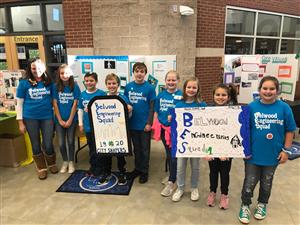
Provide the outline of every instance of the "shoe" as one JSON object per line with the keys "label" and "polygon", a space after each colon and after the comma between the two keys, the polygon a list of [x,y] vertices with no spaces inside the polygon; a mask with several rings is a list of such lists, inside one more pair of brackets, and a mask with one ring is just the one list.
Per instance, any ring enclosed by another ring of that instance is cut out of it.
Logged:
{"label": "shoe", "polygon": [[191,188],[191,199],[192,201],[196,201],[199,200],[199,193],[198,188]]}
{"label": "shoe", "polygon": [[184,192],[183,190],[177,188],[177,189],[173,195],[172,197],[172,201],[176,202],[180,201],[182,196],[183,196]]}
{"label": "shoe", "polygon": [[134,170],[130,173],[130,177],[131,179],[135,179],[137,177],[141,175],[141,172],[135,169],[136,170]]}
{"label": "shoe", "polygon": [[228,195],[221,194],[219,206],[220,209],[224,209],[225,210],[229,208],[229,199]]}
{"label": "shoe", "polygon": [[250,221],[250,214],[251,216],[250,210],[248,205],[242,205],[240,209],[239,216],[239,221],[244,224],[248,224]]}
{"label": "shoe", "polygon": [[111,175],[103,174],[105,175],[101,175],[99,181],[100,184],[108,183],[111,177]]}
{"label": "shoe", "polygon": [[167,184],[161,192],[161,195],[165,197],[171,196],[173,192],[174,192],[176,188],[176,184],[170,181],[169,180]]}
{"label": "shoe", "polygon": [[85,176],[92,177],[95,175],[91,172],[90,168],[87,172],[86,170]]}
{"label": "shoe", "polygon": [[167,185],[169,180],[169,176],[164,177],[161,181],[161,182],[163,185]]}
{"label": "shoe", "polygon": [[125,173],[120,173],[118,177],[118,184],[121,185],[125,185],[127,182]]}
{"label": "shoe", "polygon": [[260,203],[258,203],[255,209],[254,213],[254,217],[259,220],[263,220],[266,216],[266,204]]}
{"label": "shoe", "polygon": [[68,168],[68,162],[66,161],[64,161],[60,170],[60,173],[66,173]]}
{"label": "shoe", "polygon": [[148,174],[144,173],[143,172],[140,176],[139,181],[139,183],[143,184],[147,182],[148,180]]}
{"label": "shoe", "polygon": [[74,161],[73,163],[73,161],[69,161],[68,168],[68,173],[71,174],[75,171]]}
{"label": "shoe", "polygon": [[212,192],[210,192],[207,198],[207,205],[211,207],[214,207],[215,205],[215,203],[216,193]]}

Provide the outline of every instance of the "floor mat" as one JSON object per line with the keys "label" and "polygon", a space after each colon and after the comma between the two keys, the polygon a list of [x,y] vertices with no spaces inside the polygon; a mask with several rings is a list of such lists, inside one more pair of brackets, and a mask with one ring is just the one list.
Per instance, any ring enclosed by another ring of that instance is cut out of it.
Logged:
{"label": "floor mat", "polygon": [[[111,177],[108,182],[101,184],[100,185],[99,178],[100,177],[93,177],[86,175],[87,171],[83,170],[76,170],[57,190],[56,192],[61,192],[80,193],[101,194],[124,195],[128,195],[131,189],[133,183],[133,179],[129,179],[127,178],[127,183],[123,184],[122,185],[118,184],[118,177],[119,173],[117,172],[112,172]],[[126,176],[129,177],[128,175]]]}

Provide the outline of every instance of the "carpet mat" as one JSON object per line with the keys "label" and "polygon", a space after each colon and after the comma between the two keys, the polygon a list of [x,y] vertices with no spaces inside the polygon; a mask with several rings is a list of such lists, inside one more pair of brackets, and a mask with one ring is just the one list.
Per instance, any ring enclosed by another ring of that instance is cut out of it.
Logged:
{"label": "carpet mat", "polygon": [[101,184],[99,181],[99,177],[90,176],[86,175],[87,171],[83,170],[76,170],[73,174],[72,173],[63,184],[58,188],[56,192],[62,192],[79,193],[100,194],[123,195],[128,195],[131,189],[133,183],[133,179],[129,179],[127,173],[127,182],[124,184],[118,184],[118,178],[119,172],[112,172],[111,177],[108,182]]}

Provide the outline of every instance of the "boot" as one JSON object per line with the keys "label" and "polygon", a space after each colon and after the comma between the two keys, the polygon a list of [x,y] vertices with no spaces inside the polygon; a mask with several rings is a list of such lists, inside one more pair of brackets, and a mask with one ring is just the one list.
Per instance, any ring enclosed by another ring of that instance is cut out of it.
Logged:
{"label": "boot", "polygon": [[46,161],[48,166],[51,173],[54,174],[58,173],[59,170],[58,169],[56,165],[56,154],[54,153],[51,155],[49,155],[45,154]]}
{"label": "boot", "polygon": [[41,180],[43,180],[47,178],[47,168],[45,160],[43,153],[41,153],[37,155],[33,155],[33,157],[37,170],[38,174],[38,178]]}

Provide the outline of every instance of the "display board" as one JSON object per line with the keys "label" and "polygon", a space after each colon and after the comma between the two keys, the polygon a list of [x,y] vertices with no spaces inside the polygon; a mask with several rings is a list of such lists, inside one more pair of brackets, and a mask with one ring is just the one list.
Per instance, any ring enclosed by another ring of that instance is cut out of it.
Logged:
{"label": "display board", "polygon": [[181,108],[176,108],[172,110],[171,132],[172,140],[172,157],[228,157],[241,158],[251,156],[250,147],[250,129],[249,110],[248,106],[224,106],[225,107]]}
{"label": "display board", "polygon": [[126,155],[131,155],[132,153],[130,140],[129,135],[129,131],[127,122],[128,120],[128,114],[127,105],[121,97],[117,96],[97,96],[90,100],[88,107],[91,124],[92,132],[94,136],[94,139],[97,153],[102,154],[117,155],[115,156]]}
{"label": "display board", "polygon": [[0,112],[11,111],[15,111],[16,103],[16,90],[19,83],[19,79],[22,77],[22,73],[19,71],[7,71],[3,70],[2,72],[0,69]]}
{"label": "display board", "polygon": [[176,55],[159,55],[147,56],[143,55],[137,56],[80,56],[68,55],[68,63],[70,67],[74,73],[74,77],[77,81],[81,90],[85,89],[83,81],[84,74],[87,72],[96,72],[98,75],[98,83],[97,87],[105,91],[107,91],[105,84],[105,79],[106,75],[110,73],[114,73],[119,76],[121,81],[120,88],[120,92],[123,92],[127,83],[134,80],[132,69],[134,63],[139,62],[143,62],[146,64],[148,71],[147,75],[145,79],[151,83],[156,89],[157,94],[164,89],[164,81],[166,73],[170,70],[176,70]]}
{"label": "display board", "polygon": [[258,86],[261,79],[265,76],[269,75],[274,76],[279,80],[280,84],[280,97],[287,100],[294,101],[296,82],[298,78],[299,70],[299,60],[295,58],[295,54],[290,54],[286,55],[225,55],[224,76],[224,83],[234,83],[237,88],[238,92],[238,103],[248,103],[252,101],[254,97],[258,96]]}

